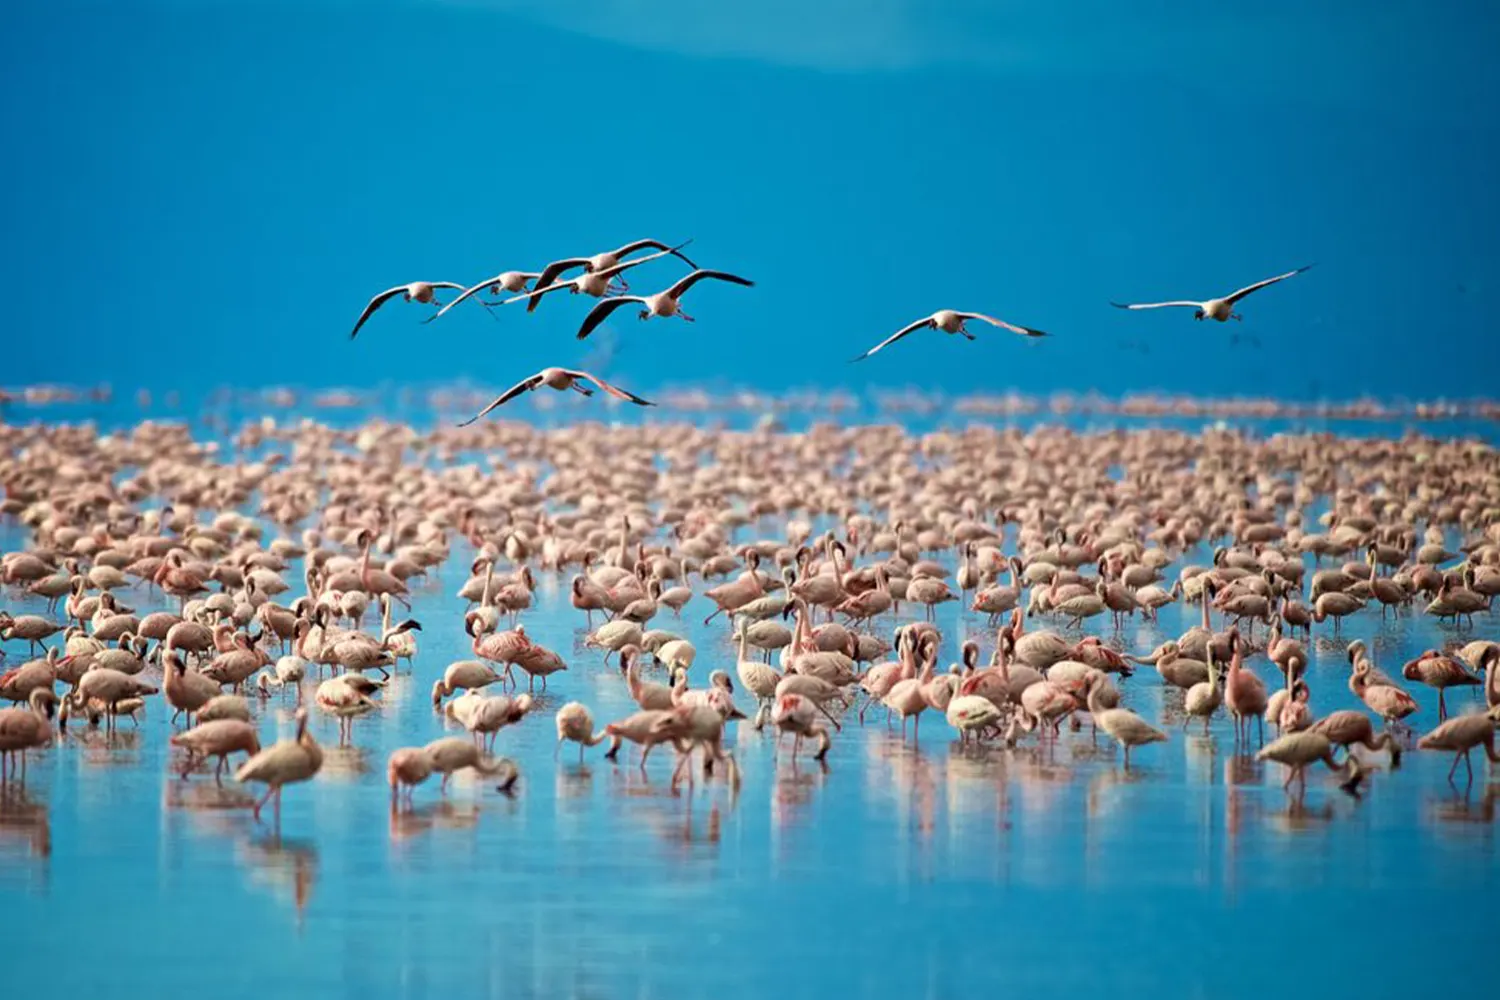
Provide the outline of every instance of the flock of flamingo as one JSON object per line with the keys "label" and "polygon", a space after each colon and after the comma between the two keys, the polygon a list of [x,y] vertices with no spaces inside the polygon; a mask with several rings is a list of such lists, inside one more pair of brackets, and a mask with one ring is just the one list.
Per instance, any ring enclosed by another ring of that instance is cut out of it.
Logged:
{"label": "flock of flamingo", "polygon": [[[373,296],[360,313],[350,334],[352,340],[377,310],[394,299],[439,307],[424,323],[439,318],[471,298],[492,314],[495,308],[525,301],[527,312],[534,312],[545,297],[559,290],[600,299],[584,317],[576,336],[584,340],[618,309],[631,303],[639,306],[638,319],[677,317],[690,323],[696,320],[682,309],[682,297],[700,281],[711,280],[752,287],[753,281],[723,270],[701,269],[682,252],[690,241],[673,246],[650,238],[635,240],[610,251],[555,260],[537,272],[506,270],[469,286],[449,281],[417,281],[391,287]],[[467,422],[471,423],[519,396],[542,387],[593,395],[585,382],[614,397],[641,406],[654,406],[652,402],[581,369],[550,366],[517,382]],[[932,329],[975,341],[966,324],[978,321],[1030,339],[1047,336],[1044,331],[1004,321],[986,314],[944,308],[911,322],[851,360],[861,361],[919,330]],[[1308,270],[1312,264],[1250,284],[1220,298],[1112,305],[1129,311],[1189,306],[1198,320],[1211,319],[1220,322],[1243,318],[1233,310],[1248,295]],[[630,295],[625,272],[670,255],[680,260],[693,270],[663,290],[646,296]],[[445,305],[437,300],[437,294],[447,289],[459,293]],[[514,293],[496,301],[486,301],[482,295],[497,296]]]}
{"label": "flock of flamingo", "polygon": [[[616,765],[629,744],[643,773],[656,747],[671,755],[671,787],[705,776],[740,789],[739,736],[768,728],[821,761],[851,725],[887,730],[887,739],[930,740],[929,713],[975,754],[1104,738],[1119,744],[1120,765],[1226,713],[1235,752],[1284,766],[1290,794],[1301,796],[1310,766],[1322,764],[1356,797],[1378,762],[1395,771],[1406,752],[1449,753],[1472,782],[1474,749],[1499,762],[1500,644],[1482,639],[1500,582],[1500,458],[1475,441],[1148,429],[1083,433],[1059,428],[909,432],[892,425],[727,432],[684,423],[547,430],[516,422],[427,431],[377,420],[346,431],[311,421],[246,423],[223,444],[194,440],[187,426],[147,420],[115,434],[86,425],[0,425],[0,529],[25,543],[0,557],[2,654],[32,657],[1,674],[0,777],[24,783],[30,755],[70,753],[69,724],[113,729],[123,717],[160,714],[181,779],[244,754],[233,780],[262,785],[279,827],[282,789],[315,778],[324,762],[310,713],[336,718],[340,743],[357,740],[361,718],[380,711],[386,679],[403,668],[432,690],[434,741],[392,752],[386,773],[395,810],[425,781],[472,769],[512,792],[520,768],[493,750],[509,727],[532,725],[566,671],[586,671],[626,691],[639,710],[598,727],[588,706],[571,700],[552,713],[559,745],[600,746]],[[451,605],[473,657],[434,665],[417,644],[437,626],[403,617],[414,590]],[[1429,615],[1452,640],[1395,668],[1374,663],[1375,638]],[[1176,602],[1196,602],[1198,625],[1149,649],[1125,649],[1120,626],[1133,615],[1151,621]],[[577,645],[566,655],[539,642],[526,619],[575,615]],[[266,747],[260,737],[270,704],[295,699],[295,734]],[[436,597],[436,576],[456,559],[470,569],[455,597]],[[1347,665],[1343,684],[1313,671],[1320,643]],[[1154,724],[1129,705],[1158,685],[1166,708]],[[1417,739],[1412,725],[1434,715],[1435,726]]]}

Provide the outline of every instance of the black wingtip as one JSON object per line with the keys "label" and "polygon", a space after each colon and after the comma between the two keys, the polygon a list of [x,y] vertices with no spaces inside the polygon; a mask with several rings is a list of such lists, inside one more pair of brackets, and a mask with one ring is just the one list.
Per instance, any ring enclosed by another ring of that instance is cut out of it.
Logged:
{"label": "black wingtip", "polygon": [[1130,308],[1129,304],[1121,303],[1111,300],[1109,305],[1122,309],[1128,309]]}

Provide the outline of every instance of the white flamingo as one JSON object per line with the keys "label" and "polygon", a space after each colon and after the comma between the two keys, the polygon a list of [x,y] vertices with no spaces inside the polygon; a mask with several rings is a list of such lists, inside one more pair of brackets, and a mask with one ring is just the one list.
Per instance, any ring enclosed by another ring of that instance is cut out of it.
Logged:
{"label": "white flamingo", "polygon": [[1209,318],[1223,323],[1229,319],[1241,320],[1242,316],[1233,311],[1235,305],[1243,298],[1256,291],[1301,273],[1314,266],[1310,264],[1239,289],[1227,296],[1203,301],[1176,300],[1153,303],[1141,303],[1131,304],[1111,302],[1115,307],[1130,310],[1138,310],[1171,307],[1186,307],[1195,309],[1195,320]]}
{"label": "white flamingo", "polygon": [[1009,323],[984,314],[943,309],[907,325],[851,361],[859,361],[867,358],[893,343],[920,329],[931,328],[950,334],[959,334],[970,340],[977,339],[966,328],[966,323],[971,320],[981,321],[1026,337],[1042,337],[1048,335],[1043,331]]}

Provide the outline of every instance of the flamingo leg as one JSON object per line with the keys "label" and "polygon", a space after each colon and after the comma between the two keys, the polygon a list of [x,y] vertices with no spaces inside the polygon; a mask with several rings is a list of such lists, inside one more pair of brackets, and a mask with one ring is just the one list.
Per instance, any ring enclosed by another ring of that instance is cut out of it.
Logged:
{"label": "flamingo leg", "polygon": [[276,790],[276,786],[268,786],[265,795],[255,802],[252,810],[254,818],[258,821],[260,817],[261,810],[269,800]]}

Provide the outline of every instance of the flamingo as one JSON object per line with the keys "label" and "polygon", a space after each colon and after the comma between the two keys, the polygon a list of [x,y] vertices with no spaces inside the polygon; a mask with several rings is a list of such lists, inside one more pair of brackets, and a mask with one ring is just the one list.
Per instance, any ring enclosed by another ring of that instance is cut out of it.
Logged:
{"label": "flamingo", "polygon": [[1195,309],[1194,319],[1201,320],[1209,318],[1223,323],[1229,319],[1242,320],[1241,316],[1233,311],[1235,306],[1240,300],[1256,291],[1304,272],[1315,265],[1309,264],[1288,272],[1246,286],[1224,297],[1201,301],[1179,300],[1151,303],[1130,304],[1111,302],[1115,307],[1130,310],[1139,310],[1169,307],[1186,307]]}
{"label": "flamingo", "polygon": [[794,763],[803,738],[816,738],[819,742],[819,747],[814,759],[823,761],[831,746],[831,737],[826,726],[817,719],[817,708],[812,701],[799,694],[789,693],[778,698],[772,713],[772,722],[781,733],[794,733],[793,761]]}
{"label": "flamingo", "polygon": [[605,299],[593,307],[585,318],[577,334],[577,339],[584,339],[618,308],[629,303],[639,303],[642,307],[638,318],[645,320],[653,316],[665,318],[675,316],[689,322],[695,322],[694,318],[682,311],[680,303],[682,296],[698,282],[707,279],[722,281],[745,286],[753,286],[754,282],[727,272],[715,270],[696,269],[663,291],[647,296],[626,295]]}
{"label": "flamingo", "polygon": [[[550,285],[565,271],[581,267],[587,272],[597,272],[612,268],[628,255],[643,249],[654,249],[677,257],[695,269],[696,265],[682,253],[681,249],[689,244],[691,239],[673,247],[660,241],[648,238],[634,241],[611,251],[603,252],[589,257],[567,258],[549,263],[537,277],[535,287],[540,288]],[[620,282],[622,290],[628,290],[628,285],[622,278]],[[535,304],[528,306],[528,312],[534,310]],[[652,260],[662,254],[652,254]]]}
{"label": "flamingo", "polygon": [[310,780],[322,767],[324,755],[320,746],[307,730],[308,712],[304,707],[295,711],[296,731],[294,739],[281,741],[256,753],[237,770],[234,777],[238,783],[257,782],[267,785],[266,794],[253,805],[253,815],[258,821],[262,807],[274,796],[275,800],[275,825],[279,830],[282,788],[286,785]]}
{"label": "flamingo", "polygon": [[1417,741],[1418,749],[1454,752],[1455,758],[1447,779],[1451,784],[1460,760],[1464,763],[1469,782],[1474,779],[1469,755],[1475,747],[1483,746],[1491,764],[1500,763],[1500,754],[1495,747],[1495,726],[1500,723],[1500,708],[1493,708],[1486,711],[1457,716],[1446,721]]}
{"label": "flamingo", "polygon": [[52,740],[52,729],[50,723],[58,700],[50,688],[35,688],[28,695],[26,708],[13,708],[0,709],[0,782],[6,778],[7,770],[15,770],[15,759],[19,757],[20,779],[24,784],[26,764],[25,750],[47,746]]}
{"label": "flamingo", "polygon": [[436,291],[443,289],[451,289],[463,291],[465,286],[450,282],[437,282],[417,281],[388,289],[374,296],[363,310],[350,333],[350,340],[354,339],[365,322],[384,304],[398,295],[406,302],[414,301],[422,304],[441,305],[435,298]]}
{"label": "flamingo", "polygon": [[655,404],[583,370],[557,367],[548,367],[522,380],[501,394],[472,417],[457,426],[463,427],[472,424],[502,405],[524,393],[533,391],[544,386],[559,391],[574,390],[585,396],[591,396],[594,390],[583,387],[580,382],[590,382],[609,395],[641,406],[654,406]]}
{"label": "flamingo", "polygon": [[893,343],[920,329],[931,328],[950,334],[959,334],[971,341],[977,339],[965,328],[968,321],[980,321],[1025,337],[1034,338],[1048,336],[1044,331],[1009,323],[981,313],[965,312],[948,309],[943,309],[909,324],[857,357],[851,359],[851,363],[866,359]]}
{"label": "flamingo", "polygon": [[255,729],[250,723],[237,719],[221,718],[203,722],[185,732],[173,735],[168,742],[189,751],[180,775],[185,781],[199,759],[209,757],[217,758],[214,775],[216,784],[222,784],[221,776],[229,755],[236,752],[244,752],[252,757],[260,752],[261,748]]}
{"label": "flamingo", "polygon": [[1312,764],[1321,761],[1332,771],[1344,770],[1346,778],[1341,786],[1350,791],[1357,783],[1359,773],[1352,757],[1343,768],[1334,758],[1332,743],[1326,735],[1309,729],[1283,735],[1260,749],[1255,758],[1261,761],[1273,761],[1287,766],[1289,771],[1282,788],[1289,789],[1294,780],[1299,782],[1300,788],[1305,790],[1306,780],[1305,769]]}

